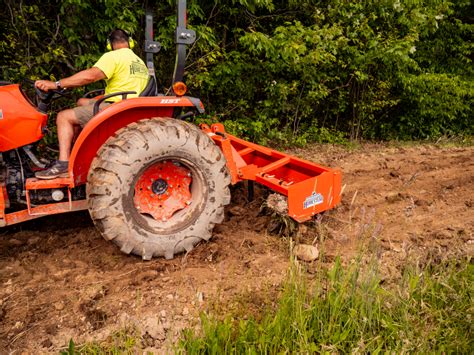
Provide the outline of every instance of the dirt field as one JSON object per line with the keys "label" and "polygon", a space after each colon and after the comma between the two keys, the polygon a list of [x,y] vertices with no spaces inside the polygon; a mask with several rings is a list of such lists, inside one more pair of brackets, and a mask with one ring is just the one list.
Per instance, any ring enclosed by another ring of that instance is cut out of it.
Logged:
{"label": "dirt field", "polygon": [[[233,200],[224,223],[216,227],[212,241],[200,245],[187,255],[181,255],[170,261],[162,259],[145,262],[136,257],[123,255],[110,243],[102,239],[93,226],[87,212],[45,218],[0,230],[0,353],[28,351],[57,352],[72,338],[78,343],[94,339],[103,340],[117,330],[132,326],[141,334],[143,348],[162,350],[173,344],[182,328],[196,324],[200,310],[214,309],[223,302],[230,308],[238,308],[241,303],[249,304],[258,309],[262,293],[272,289],[276,293],[289,265],[290,240],[267,233],[270,218],[260,212],[261,198],[246,205],[244,189],[236,187],[233,192]],[[403,267],[408,261],[424,264],[429,261],[474,254],[474,147],[452,148],[422,145],[410,146],[365,145],[353,151],[327,146],[315,146],[302,150],[293,150],[294,154],[330,167],[339,167],[343,172],[344,191],[342,204],[300,230],[294,241],[318,245],[324,262],[331,263],[339,254],[345,261],[357,254],[362,246],[373,248],[381,262],[383,277],[388,281],[398,278]]]}

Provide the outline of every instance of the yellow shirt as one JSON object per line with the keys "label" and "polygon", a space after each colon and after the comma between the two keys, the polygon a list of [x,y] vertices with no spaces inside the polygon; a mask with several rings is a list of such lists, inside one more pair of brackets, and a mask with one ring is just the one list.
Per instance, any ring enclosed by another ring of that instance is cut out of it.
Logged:
{"label": "yellow shirt", "polygon": [[[105,53],[93,66],[100,69],[107,76],[106,83],[105,95],[118,92],[127,91],[136,91],[137,95],[128,95],[127,98],[136,97],[143,91],[147,84],[148,80],[148,71],[146,66],[142,60],[129,48],[122,48]],[[121,100],[123,96],[119,95],[106,100],[116,102]]]}

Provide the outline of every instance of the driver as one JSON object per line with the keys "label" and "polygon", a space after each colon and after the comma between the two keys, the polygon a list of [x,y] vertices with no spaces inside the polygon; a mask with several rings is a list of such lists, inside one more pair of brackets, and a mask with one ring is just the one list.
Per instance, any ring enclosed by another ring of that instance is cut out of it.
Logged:
{"label": "driver", "polygon": [[[146,65],[131,49],[132,40],[124,30],[116,29],[110,33],[108,38],[112,51],[106,53],[90,68],[79,72],[69,77],[54,82],[46,80],[37,80],[34,85],[41,90],[46,91],[83,86],[104,79],[106,82],[105,95],[123,91],[133,91],[140,93],[145,89],[148,79],[148,71]],[[56,122],[59,145],[59,158],[48,168],[35,174],[38,179],[50,179],[68,176],[68,164],[75,131],[83,127],[93,116],[93,109],[96,99],[90,99],[80,98],[77,103],[77,107],[60,111],[57,116]],[[99,106],[101,110],[113,103],[121,100],[121,95],[110,98]],[[127,97],[135,97],[139,95],[130,95]]]}

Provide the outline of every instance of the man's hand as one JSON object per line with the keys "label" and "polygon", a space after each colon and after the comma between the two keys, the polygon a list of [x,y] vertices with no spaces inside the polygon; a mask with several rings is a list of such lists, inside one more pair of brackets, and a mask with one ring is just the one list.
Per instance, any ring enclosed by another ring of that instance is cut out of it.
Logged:
{"label": "man's hand", "polygon": [[39,80],[35,81],[35,87],[36,87],[41,90],[44,91],[54,90],[57,89],[55,82],[46,80]]}

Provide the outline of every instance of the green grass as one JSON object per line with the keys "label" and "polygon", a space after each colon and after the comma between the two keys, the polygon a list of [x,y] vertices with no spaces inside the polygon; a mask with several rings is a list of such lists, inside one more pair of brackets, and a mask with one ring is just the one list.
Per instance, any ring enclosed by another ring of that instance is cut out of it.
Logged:
{"label": "green grass", "polygon": [[222,353],[249,354],[301,353],[394,352],[425,352],[470,353],[474,347],[473,320],[473,291],[474,267],[469,260],[459,264],[451,263],[428,267],[421,271],[414,268],[406,270],[403,278],[398,285],[387,288],[381,284],[375,263],[363,267],[359,261],[344,268],[338,260],[330,270],[320,270],[315,279],[309,282],[307,276],[295,263],[291,268],[288,277],[283,287],[278,307],[262,310],[263,315],[257,318],[241,319],[231,315],[219,318],[212,315],[202,314],[202,328],[199,332],[190,329],[184,332],[178,351],[190,354],[218,354]]}
{"label": "green grass", "polygon": [[[278,292],[269,288],[262,294],[245,296],[238,299],[238,308],[214,304],[210,312],[201,314],[201,328],[185,330],[174,351],[178,353],[195,354],[223,354],[355,353],[471,353],[474,348],[473,316],[474,266],[469,259],[426,266],[422,269],[410,265],[406,266],[401,280],[397,284],[384,285],[378,275],[377,262],[361,262],[366,258],[361,258],[344,267],[338,259],[328,270],[321,263],[315,274],[307,274],[299,263],[292,262],[286,280]],[[102,341],[76,344],[72,341],[61,354],[137,354],[144,346],[139,330],[130,328],[119,331]]]}
{"label": "green grass", "polygon": [[88,354],[92,355],[107,354],[111,355],[136,354],[140,347],[140,335],[136,329],[127,329],[129,328],[115,332],[105,340],[98,342],[89,342],[82,344],[77,344],[71,339],[68,345],[68,347],[61,351],[61,355]]}

